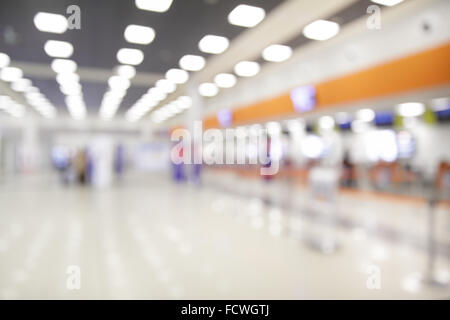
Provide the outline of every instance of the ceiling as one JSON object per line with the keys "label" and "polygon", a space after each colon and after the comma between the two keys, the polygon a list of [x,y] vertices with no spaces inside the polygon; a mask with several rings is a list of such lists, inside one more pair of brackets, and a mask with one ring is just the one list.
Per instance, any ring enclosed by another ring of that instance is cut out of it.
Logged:
{"label": "ceiling", "polygon": [[[232,9],[242,2],[241,0],[175,0],[167,12],[161,13],[139,10],[133,0],[38,0],[1,0],[0,5],[0,51],[8,54],[14,62],[29,62],[50,65],[52,58],[46,55],[43,49],[44,44],[48,39],[68,41],[74,45],[74,52],[71,59],[77,62],[79,68],[98,68],[111,70],[117,65],[116,54],[119,49],[125,47],[141,49],[145,55],[144,62],[136,68],[138,72],[163,74],[169,69],[178,66],[179,59],[186,54],[199,54],[207,58],[207,54],[200,52],[197,46],[200,39],[207,34],[223,35],[231,40],[246,29],[228,23],[227,16]],[[75,4],[81,8],[81,30],[68,30],[62,34],[47,33],[37,30],[33,22],[34,15],[41,11],[66,15],[66,7]],[[150,26],[156,31],[156,37],[150,45],[137,45],[126,42],[123,35],[124,29],[130,24],[134,24]],[[62,113],[67,113],[63,96],[55,79],[38,79],[34,77],[28,77]],[[86,105],[90,113],[96,113],[108,84],[86,82],[81,79]],[[148,90],[152,83],[145,86],[132,86],[128,91],[122,103],[122,107],[128,108],[143,94]],[[258,6],[264,8],[267,14],[284,0],[245,0],[246,4]]]}
{"label": "ceiling", "polygon": [[[208,59],[208,54],[199,51],[198,42],[206,34],[222,35],[232,40],[249,29],[232,25],[227,20],[228,13],[241,3],[263,7],[267,15],[286,0],[174,0],[169,10],[163,13],[139,10],[133,0],[3,0],[0,3],[0,52],[8,53],[14,64],[31,63],[49,68],[52,58],[46,55],[43,48],[48,39],[68,41],[74,45],[74,53],[70,58],[78,64],[79,69],[107,71],[112,75],[114,67],[118,65],[116,54],[119,49],[125,47],[141,49],[145,55],[144,62],[136,67],[138,74],[153,74],[162,77],[167,70],[178,66],[179,59],[186,54],[198,54]],[[81,30],[68,30],[62,34],[47,33],[38,31],[33,22],[34,15],[41,11],[66,15],[66,7],[76,4],[81,8]],[[58,115],[67,115],[68,111],[64,101],[65,96],[61,92],[54,76],[40,77],[28,74],[24,68],[25,77],[29,78],[52,103],[58,110]],[[104,94],[108,88],[106,81],[92,81],[82,78],[83,95],[89,114],[97,115]],[[341,10],[327,17],[317,17],[336,21],[342,26],[366,14],[367,7],[371,4],[370,0],[353,1]],[[137,45],[126,42],[123,35],[125,28],[130,24],[146,25],[154,28],[156,35],[154,41],[148,45]],[[132,84],[122,102],[118,113],[123,113],[131,106],[153,85],[153,81],[141,82]],[[297,35],[285,43],[295,49],[309,42],[302,34],[300,29]],[[256,60],[262,64],[266,63],[260,58]]]}

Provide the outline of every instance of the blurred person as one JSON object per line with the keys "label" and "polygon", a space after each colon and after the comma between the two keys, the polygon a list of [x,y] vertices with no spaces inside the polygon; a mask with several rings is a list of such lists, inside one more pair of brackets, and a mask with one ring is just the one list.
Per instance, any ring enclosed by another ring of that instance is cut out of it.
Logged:
{"label": "blurred person", "polygon": [[116,150],[115,148],[114,166],[115,172],[117,177],[119,181],[121,181],[124,169],[124,149],[122,145],[117,145]]}
{"label": "blurred person", "polygon": [[440,161],[436,176],[436,180],[435,185],[437,189],[450,189],[450,163],[449,163],[445,161]]}
{"label": "blurred person", "polygon": [[[270,174],[268,175],[262,175],[263,180],[265,181],[266,185],[264,188],[264,198],[263,200],[266,205],[266,206],[270,206],[272,204],[273,200],[271,197],[270,189],[268,183],[269,183],[275,178],[275,174]],[[271,168],[272,164],[271,153],[271,138],[269,134],[266,139],[266,153],[268,161],[267,163],[263,164],[262,165],[263,168]]]}
{"label": "blurred person", "polygon": [[355,175],[355,166],[353,162],[351,161],[350,156],[348,152],[347,151],[344,155],[343,162],[342,161],[343,166],[343,170],[342,185],[346,187],[355,187],[356,182]]}
{"label": "blurred person", "polygon": [[86,184],[87,180],[86,178],[87,164],[87,157],[86,152],[85,150],[81,150],[76,153],[75,157],[74,162],[76,173],[78,183],[82,184],[82,185]]}
{"label": "blurred person", "polygon": [[[173,175],[173,179],[176,183],[180,183],[185,181],[186,179],[184,164],[185,163],[181,162],[177,164],[172,161]],[[178,155],[180,159],[183,159],[184,151],[184,146],[182,145],[178,151]]]}

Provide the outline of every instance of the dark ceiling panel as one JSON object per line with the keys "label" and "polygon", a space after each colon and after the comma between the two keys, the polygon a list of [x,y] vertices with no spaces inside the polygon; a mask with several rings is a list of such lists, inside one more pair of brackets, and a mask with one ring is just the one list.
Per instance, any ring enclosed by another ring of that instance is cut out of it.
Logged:
{"label": "dark ceiling panel", "polygon": [[[0,5],[0,51],[6,52],[14,61],[21,61],[50,64],[52,59],[45,54],[43,47],[46,40],[51,39],[68,41],[74,45],[74,53],[71,59],[75,60],[79,66],[111,69],[118,64],[116,57],[117,50],[123,47],[138,48],[145,52],[144,62],[137,67],[138,72],[146,72],[163,73],[169,69],[177,66],[180,58],[186,54],[201,54],[197,47],[198,41],[206,34],[222,35],[232,39],[247,28],[230,25],[227,20],[228,12],[243,1],[239,0],[175,0],[168,12],[160,13],[138,10],[133,0],[1,0]],[[75,4],[81,8],[81,30],[69,30],[62,34],[44,33],[37,30],[33,22],[34,15],[39,11],[57,13],[66,15],[66,7]],[[134,24],[151,26],[156,32],[156,39],[147,46],[127,43],[122,35],[128,24]],[[83,86],[84,98],[89,111],[96,112],[106,89],[106,85],[84,82]],[[41,80],[31,79],[56,107],[65,108],[64,98],[55,80]],[[146,88],[130,88],[122,105],[128,107],[144,93]],[[262,7],[268,12],[284,0],[246,0],[245,3]]]}

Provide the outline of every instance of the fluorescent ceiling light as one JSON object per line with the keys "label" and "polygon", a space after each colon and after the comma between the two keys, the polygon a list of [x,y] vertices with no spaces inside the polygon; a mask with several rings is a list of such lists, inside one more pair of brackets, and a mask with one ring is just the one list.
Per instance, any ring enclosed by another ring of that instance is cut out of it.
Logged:
{"label": "fluorescent ceiling light", "polygon": [[371,0],[372,2],[383,5],[391,7],[392,6],[394,6],[404,1],[402,0]]}
{"label": "fluorescent ceiling light", "polygon": [[143,95],[141,97],[135,104],[135,105],[142,104],[153,103],[157,104],[158,102],[158,101],[154,96],[147,92]]}
{"label": "fluorescent ceiling light", "polygon": [[122,91],[128,89],[130,85],[130,82],[128,78],[117,76],[111,76],[108,81],[109,87],[113,90],[117,90]]}
{"label": "fluorescent ceiling light", "polygon": [[51,57],[65,58],[69,58],[73,53],[73,47],[70,43],[63,41],[49,40],[45,43],[44,48],[45,52]]}
{"label": "fluorescent ceiling light", "polygon": [[369,122],[373,120],[375,117],[375,112],[371,109],[361,109],[356,113],[356,117],[357,119],[365,122]]}
{"label": "fluorescent ceiling light", "polygon": [[329,39],[333,37],[338,33],[340,28],[338,24],[334,22],[325,20],[317,20],[304,27],[303,32],[304,36],[310,39],[317,40],[321,41]]}
{"label": "fluorescent ceiling light", "polygon": [[34,20],[35,25],[38,30],[43,32],[58,33],[60,34],[65,32],[68,28],[68,24],[67,19],[63,15],[43,12],[40,12],[35,15]]}
{"label": "fluorescent ceiling light", "polygon": [[235,25],[245,27],[254,27],[264,19],[265,13],[264,9],[258,7],[241,4],[236,7],[232,10],[228,16],[229,23]]}
{"label": "fluorescent ceiling light", "polygon": [[31,80],[22,78],[16,81],[11,84],[11,88],[15,91],[20,92],[24,92],[28,90],[28,88],[30,88],[32,84]]}
{"label": "fluorescent ceiling light", "polygon": [[30,101],[40,101],[44,100],[45,102],[45,98],[42,93],[38,92],[26,92],[25,95],[26,99]]}
{"label": "fluorescent ceiling light", "polygon": [[8,55],[4,53],[1,53],[0,51],[0,68],[3,68],[9,65],[10,61],[10,59]]}
{"label": "fluorescent ceiling light", "polygon": [[262,53],[263,58],[267,61],[274,62],[281,62],[286,60],[290,58],[292,54],[292,50],[289,46],[281,45],[274,44],[274,45],[269,46],[263,50],[263,55]]}
{"label": "fluorescent ceiling light", "polygon": [[237,75],[243,77],[251,77],[255,75],[260,71],[260,67],[258,63],[257,62],[249,61],[242,61],[235,65],[234,70]]}
{"label": "fluorescent ceiling light", "polygon": [[193,102],[191,97],[187,96],[180,96],[176,101],[180,108],[185,109],[187,109],[191,107]]}
{"label": "fluorescent ceiling light", "polygon": [[0,79],[7,82],[13,82],[18,80],[22,78],[23,74],[22,70],[18,68],[14,67],[6,67],[0,70]]}
{"label": "fluorescent ceiling light", "polygon": [[121,65],[117,67],[116,71],[119,76],[124,77],[129,79],[133,78],[136,74],[136,71],[134,67],[130,65]]}
{"label": "fluorescent ceiling light", "polygon": [[137,44],[142,44],[146,45],[150,43],[154,40],[155,36],[155,32],[153,28],[145,26],[135,25],[130,25],[126,27],[124,34],[126,41]]}
{"label": "fluorescent ceiling light", "polygon": [[142,51],[137,49],[125,48],[121,48],[117,53],[117,58],[120,63],[125,64],[134,65],[138,65],[143,62],[144,56],[144,55]]}
{"label": "fluorescent ceiling light", "polygon": [[115,90],[110,90],[105,93],[103,99],[121,100],[126,94],[126,89],[113,89]]}
{"label": "fluorescent ceiling light", "polygon": [[219,90],[215,84],[211,83],[203,83],[199,86],[198,90],[201,96],[210,97],[217,95]]}
{"label": "fluorescent ceiling light", "polygon": [[227,49],[229,45],[229,41],[226,37],[211,35],[206,35],[200,40],[199,45],[198,43],[199,48],[202,52],[214,54],[219,54],[223,52]]}
{"label": "fluorescent ceiling light", "polygon": [[32,86],[28,88],[27,88],[26,92],[29,93],[39,93],[39,89],[36,87]]}
{"label": "fluorescent ceiling light", "polygon": [[222,73],[215,76],[214,81],[217,86],[221,88],[229,88],[233,87],[236,83],[237,81],[236,77],[232,74],[224,73]]}
{"label": "fluorescent ceiling light", "polygon": [[165,79],[161,79],[156,82],[155,86],[161,90],[165,93],[171,93],[175,91],[176,89],[176,85],[171,82],[170,81]]}
{"label": "fluorescent ceiling light", "polygon": [[52,61],[51,67],[55,73],[73,73],[77,70],[77,65],[74,61],[66,59],[56,59]]}
{"label": "fluorescent ceiling light", "polygon": [[148,94],[155,100],[159,101],[164,100],[167,96],[167,94],[160,89],[155,87],[154,88],[150,88],[148,91]]}
{"label": "fluorescent ceiling light", "polygon": [[82,90],[82,88],[80,84],[78,83],[74,83],[70,84],[66,84],[61,86],[60,87],[61,92],[68,96],[79,95],[81,94]]}
{"label": "fluorescent ceiling light", "polygon": [[166,79],[167,79],[173,83],[177,84],[181,84],[187,82],[189,78],[189,74],[185,70],[173,68],[173,69],[168,70],[166,73]]}
{"label": "fluorescent ceiling light", "polygon": [[185,55],[180,59],[179,64],[181,68],[186,70],[189,71],[198,71],[202,69],[205,65],[205,60],[203,57],[195,55]]}
{"label": "fluorescent ceiling light", "polygon": [[79,76],[75,73],[60,73],[56,75],[56,80],[60,85],[64,85],[68,83],[78,83],[79,81]]}
{"label": "fluorescent ceiling light", "polygon": [[163,12],[167,11],[170,7],[173,1],[171,0],[136,0],[135,3],[137,8],[141,9],[142,10],[158,12]]}
{"label": "fluorescent ceiling light", "polygon": [[397,112],[400,116],[405,117],[414,117],[422,115],[425,111],[425,106],[423,103],[415,102],[411,102],[407,103],[404,103],[397,105]]}

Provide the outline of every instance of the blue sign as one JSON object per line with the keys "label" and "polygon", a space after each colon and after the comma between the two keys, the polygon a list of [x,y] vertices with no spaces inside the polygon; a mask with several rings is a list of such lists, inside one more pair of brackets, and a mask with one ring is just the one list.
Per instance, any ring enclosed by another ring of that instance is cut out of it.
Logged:
{"label": "blue sign", "polygon": [[229,127],[232,123],[232,117],[233,119],[232,111],[228,109],[223,109],[218,111],[217,116],[218,121],[222,127]]}
{"label": "blue sign", "polygon": [[316,88],[313,86],[307,85],[309,86],[301,86],[293,89],[290,93],[290,97],[293,104],[295,108],[298,112],[306,112],[312,110],[316,105]]}

